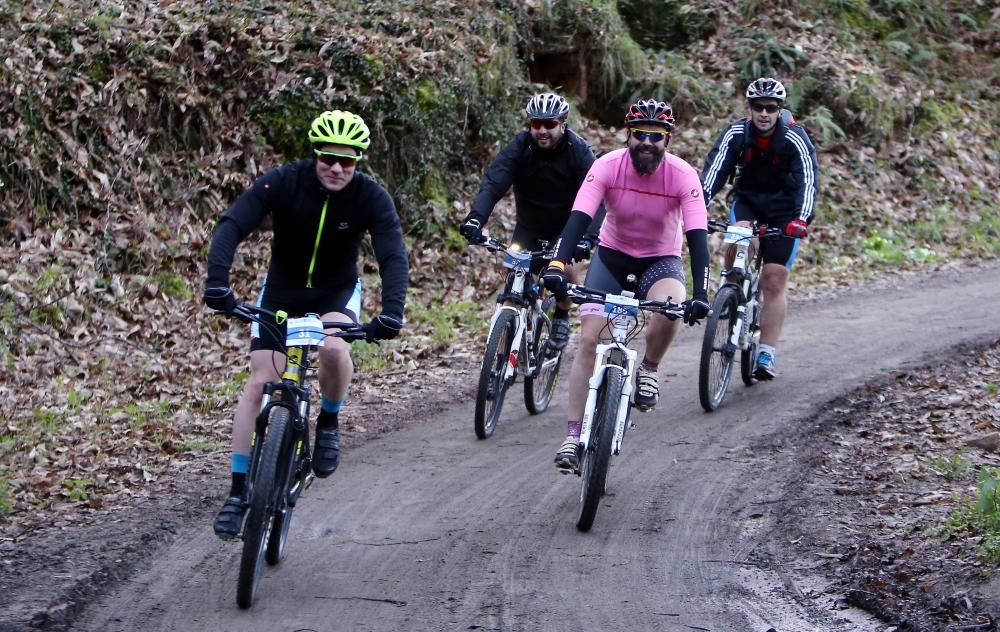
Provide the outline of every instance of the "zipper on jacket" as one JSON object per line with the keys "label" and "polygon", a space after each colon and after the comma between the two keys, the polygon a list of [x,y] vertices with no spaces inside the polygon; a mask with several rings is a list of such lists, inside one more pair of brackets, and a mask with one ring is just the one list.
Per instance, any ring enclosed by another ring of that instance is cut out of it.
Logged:
{"label": "zipper on jacket", "polygon": [[312,288],[312,277],[316,261],[317,255],[325,220],[329,198],[327,197],[322,210],[312,255],[308,271],[306,288]]}

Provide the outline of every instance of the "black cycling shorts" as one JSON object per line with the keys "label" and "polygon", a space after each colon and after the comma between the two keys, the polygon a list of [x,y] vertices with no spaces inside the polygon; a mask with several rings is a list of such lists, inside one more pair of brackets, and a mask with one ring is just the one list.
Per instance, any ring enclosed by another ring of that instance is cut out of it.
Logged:
{"label": "black cycling shorts", "polygon": [[633,273],[638,280],[636,296],[643,300],[654,284],[661,279],[672,278],[684,284],[684,276],[681,266],[681,257],[672,255],[637,258],[602,245],[598,247],[589,267],[585,282],[585,287],[609,293],[619,293],[623,288],[628,275]]}
{"label": "black cycling shorts", "polygon": [[[283,310],[291,317],[298,317],[312,313],[320,316],[333,312],[342,313],[357,323],[361,305],[361,283],[359,278],[353,285],[330,288],[290,288],[269,283],[266,278],[257,305],[272,311]],[[268,350],[284,352],[285,330],[284,326],[263,327],[255,322],[251,329],[251,351]]]}
{"label": "black cycling shorts", "polygon": [[[772,263],[779,264],[791,269],[796,258],[800,240],[783,237],[771,237],[759,240],[763,256],[763,264]],[[795,217],[787,212],[772,215],[755,211],[751,205],[737,197],[733,204],[730,215],[730,221],[756,221],[771,227],[783,227]]]}

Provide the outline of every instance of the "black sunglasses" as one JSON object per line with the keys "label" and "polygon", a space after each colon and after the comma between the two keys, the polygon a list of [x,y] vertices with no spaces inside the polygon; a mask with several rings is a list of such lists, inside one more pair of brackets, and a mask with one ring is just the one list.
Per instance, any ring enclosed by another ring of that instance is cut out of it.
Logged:
{"label": "black sunglasses", "polygon": [[770,114],[776,113],[781,109],[780,106],[773,104],[767,104],[767,105],[756,103],[751,103],[750,108],[755,112],[766,112]]}
{"label": "black sunglasses", "polygon": [[531,127],[536,130],[540,129],[543,127],[548,130],[553,129],[560,125],[560,121],[555,119],[533,119],[529,122]]}

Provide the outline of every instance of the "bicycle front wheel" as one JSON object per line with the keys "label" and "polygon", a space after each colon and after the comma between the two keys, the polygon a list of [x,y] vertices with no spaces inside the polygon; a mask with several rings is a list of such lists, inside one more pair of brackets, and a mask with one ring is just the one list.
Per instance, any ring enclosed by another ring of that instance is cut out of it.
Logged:
{"label": "bicycle front wheel", "polygon": [[266,549],[274,526],[275,512],[282,491],[278,480],[279,464],[282,454],[288,452],[290,411],[283,407],[275,407],[272,411],[262,446],[262,452],[254,481],[248,516],[244,530],[244,541],[237,584],[237,602],[240,608],[248,608],[252,606],[263,565]]}
{"label": "bicycle front wheel", "polygon": [[576,528],[581,531],[589,531],[592,527],[601,498],[604,494],[617,418],[617,414],[626,375],[621,367],[609,366],[605,372],[603,381],[598,392],[591,434],[589,443],[581,458],[581,489]]}
{"label": "bicycle front wheel", "polygon": [[[274,510],[274,521],[273,530],[266,547],[265,560],[270,565],[276,565],[282,560],[293,513],[294,507],[290,498],[290,483],[293,479],[296,468],[302,463],[298,457],[301,453],[302,434],[295,440],[299,450],[285,450],[280,454],[277,471],[281,476],[277,482],[281,500]],[[300,470],[300,484],[304,482],[305,472]]]}
{"label": "bicycle front wheel", "polygon": [[511,350],[516,328],[516,316],[511,310],[504,310],[499,314],[489,337],[480,373],[475,410],[474,427],[476,435],[479,439],[486,439],[492,435],[502,409],[504,398],[510,382],[504,378],[507,365],[511,360]]}
{"label": "bicycle front wheel", "polygon": [[738,299],[734,289],[724,285],[715,296],[712,307],[712,311],[706,322],[701,354],[699,376],[699,396],[701,404],[707,413],[716,410],[722,402],[731,378],[736,347],[732,342],[732,336],[737,320]]}
{"label": "bicycle front wheel", "polygon": [[561,351],[551,351],[547,349],[551,330],[551,323],[545,315],[552,309],[556,299],[550,296],[542,304],[542,311],[532,310],[529,316],[532,320],[533,340],[528,346],[527,353],[533,360],[534,370],[532,374],[525,376],[524,387],[525,404],[529,414],[540,414],[546,410],[554,393],[561,361]]}

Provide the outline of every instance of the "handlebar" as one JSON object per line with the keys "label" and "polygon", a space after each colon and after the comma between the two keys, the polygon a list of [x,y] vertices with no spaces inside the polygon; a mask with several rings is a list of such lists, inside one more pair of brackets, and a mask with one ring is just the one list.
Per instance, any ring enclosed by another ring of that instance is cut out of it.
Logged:
{"label": "handlebar", "polygon": [[[793,238],[785,235],[783,227],[770,226],[766,224],[760,224],[753,222],[751,226],[754,234],[750,237],[769,238],[780,237]],[[708,219],[708,233],[725,232],[731,223],[727,221]]]}
{"label": "handlebar", "polygon": [[[507,252],[515,244],[508,244],[501,240],[496,238],[486,236],[486,240],[478,244],[471,244],[484,247],[491,252]],[[548,242],[542,241],[543,249],[532,251],[527,251],[518,249],[514,252],[527,253],[534,259],[552,259],[555,255],[555,250],[548,247]]]}
{"label": "handlebar", "polygon": [[[234,310],[232,316],[244,322],[251,323],[257,323],[262,326],[271,327],[283,325],[288,318],[288,314],[283,312],[276,312],[248,303],[240,303]],[[341,338],[348,342],[367,339],[367,332],[361,324],[351,321],[344,322],[323,320],[322,324],[323,330],[334,329],[340,330],[324,335]]]}
{"label": "handlebar", "polygon": [[[639,309],[661,314],[671,320],[681,319],[684,315],[684,305],[680,303],[675,303],[669,297],[666,301],[645,299],[637,301]],[[609,295],[614,293],[605,292],[575,284],[567,284],[567,294],[572,301],[577,304],[592,302],[599,302],[604,303]]]}

